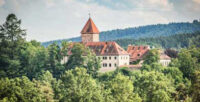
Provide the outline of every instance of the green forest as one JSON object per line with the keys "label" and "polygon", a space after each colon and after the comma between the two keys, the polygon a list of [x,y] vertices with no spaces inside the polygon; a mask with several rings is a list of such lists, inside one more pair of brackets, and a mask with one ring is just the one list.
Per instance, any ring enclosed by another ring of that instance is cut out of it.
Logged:
{"label": "green forest", "polygon": [[[26,41],[26,30],[21,27],[21,20],[17,18],[14,14],[9,14],[4,24],[0,25],[0,102],[181,102],[199,102],[200,98],[200,48],[197,46],[199,42],[194,42],[194,45],[189,45],[184,48],[180,49],[177,57],[173,59],[169,66],[165,67],[158,63],[159,57],[158,49],[151,49],[144,60],[141,70],[131,71],[126,68],[121,68],[111,72],[99,73],[100,61],[91,50],[80,44],[75,44],[71,50],[72,55],[70,55],[67,63],[60,63],[64,56],[68,56],[67,52],[70,42],[62,42],[61,44],[53,43],[45,47],[41,43],[34,40],[32,41]],[[190,35],[195,38],[199,33]]]}
{"label": "green forest", "polygon": [[127,48],[129,44],[134,45],[149,45],[150,47],[154,47],[158,48],[167,49],[171,48],[175,49],[188,48],[190,46],[194,45],[198,47],[200,47],[200,32],[196,32],[194,33],[182,34],[178,34],[169,36],[165,36],[146,38],[141,38],[136,40],[134,39],[130,39],[130,38],[114,40],[115,41],[121,46],[124,48]]}

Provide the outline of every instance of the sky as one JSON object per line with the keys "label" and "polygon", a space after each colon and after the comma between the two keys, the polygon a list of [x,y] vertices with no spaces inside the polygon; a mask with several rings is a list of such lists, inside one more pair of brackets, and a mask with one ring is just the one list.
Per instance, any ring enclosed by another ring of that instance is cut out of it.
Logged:
{"label": "sky", "polygon": [[93,20],[100,31],[105,31],[115,29],[121,29],[131,27],[135,27],[152,24],[166,24],[170,22],[191,22],[195,19],[200,19],[200,0],[0,0],[0,26],[4,23],[6,18],[8,14],[12,13],[16,14],[17,18],[22,20],[22,28],[26,29],[28,41],[32,40],[36,40],[41,42],[60,39],[63,39],[80,36],[80,32],[88,19],[90,13]]}

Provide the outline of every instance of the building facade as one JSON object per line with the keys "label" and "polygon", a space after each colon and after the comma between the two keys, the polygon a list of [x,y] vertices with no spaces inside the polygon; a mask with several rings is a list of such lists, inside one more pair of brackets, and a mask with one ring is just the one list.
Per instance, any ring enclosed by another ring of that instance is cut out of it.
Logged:
{"label": "building facade", "polygon": [[[111,71],[115,70],[117,67],[124,65],[129,65],[129,61],[130,57],[129,58],[129,53],[128,53],[115,42],[99,42],[99,31],[98,29],[91,18],[89,18],[87,22],[83,28],[81,32],[81,37],[82,41],[78,43],[82,43],[85,47],[89,47],[96,55],[101,61],[101,65],[100,72],[104,72]],[[62,61],[62,63],[66,63],[68,59],[68,57],[65,57]],[[70,56],[70,51],[68,55]],[[73,47],[72,45],[71,47]]]}
{"label": "building facade", "polygon": [[127,49],[127,51],[130,55],[130,63],[132,63],[139,60],[143,60],[143,59],[150,49],[150,47],[148,46],[137,46],[129,45]]}
{"label": "building facade", "polygon": [[159,63],[160,63],[164,66],[168,66],[171,61],[171,58],[162,51],[160,53],[160,58]]}

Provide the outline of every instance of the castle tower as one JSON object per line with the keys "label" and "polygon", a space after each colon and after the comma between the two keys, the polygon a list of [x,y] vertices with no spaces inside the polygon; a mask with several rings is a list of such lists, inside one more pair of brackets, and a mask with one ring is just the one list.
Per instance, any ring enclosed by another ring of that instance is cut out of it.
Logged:
{"label": "castle tower", "polygon": [[81,32],[82,43],[83,42],[99,42],[99,30],[98,29],[91,18],[89,17],[88,21],[87,22]]}

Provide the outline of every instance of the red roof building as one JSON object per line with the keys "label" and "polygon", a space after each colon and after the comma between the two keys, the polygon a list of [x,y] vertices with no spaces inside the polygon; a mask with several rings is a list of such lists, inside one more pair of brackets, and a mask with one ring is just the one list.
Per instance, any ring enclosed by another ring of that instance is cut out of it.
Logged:
{"label": "red roof building", "polygon": [[143,59],[144,57],[150,49],[150,47],[148,46],[135,46],[129,45],[127,49],[127,51],[130,55],[130,62],[131,62]]}
{"label": "red roof building", "polygon": [[[100,72],[104,72],[111,71],[115,70],[116,68],[122,65],[129,65],[129,53],[122,48],[115,42],[99,42],[99,31],[98,29],[91,18],[89,18],[82,30],[81,33],[81,37],[82,41],[81,42],[71,43],[68,50],[68,55],[72,55],[71,49],[73,48],[74,44],[79,43],[83,44],[86,47],[90,48],[96,55],[101,61],[101,65]],[[66,63],[68,60],[68,56],[66,56],[62,61],[62,63]]]}

